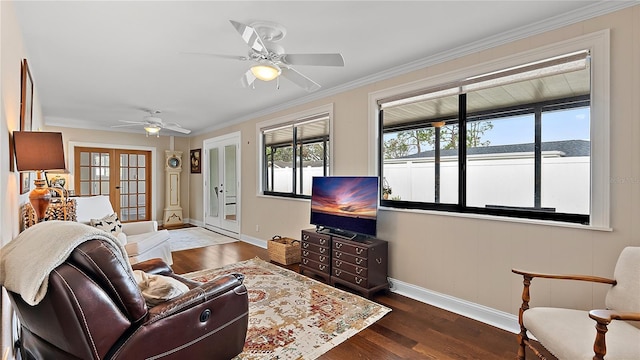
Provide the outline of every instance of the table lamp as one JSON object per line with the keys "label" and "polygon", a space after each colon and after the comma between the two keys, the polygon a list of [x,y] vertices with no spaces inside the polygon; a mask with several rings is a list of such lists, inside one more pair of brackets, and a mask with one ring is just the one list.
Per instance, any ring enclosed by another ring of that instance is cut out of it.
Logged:
{"label": "table lamp", "polygon": [[66,169],[62,136],[60,132],[36,132],[14,131],[13,136],[14,150],[17,171],[21,172],[36,171],[37,175],[34,183],[36,187],[29,192],[29,200],[37,216],[39,222],[44,218],[51,199],[51,193],[46,181],[43,177],[43,172],[53,170],[62,170]]}

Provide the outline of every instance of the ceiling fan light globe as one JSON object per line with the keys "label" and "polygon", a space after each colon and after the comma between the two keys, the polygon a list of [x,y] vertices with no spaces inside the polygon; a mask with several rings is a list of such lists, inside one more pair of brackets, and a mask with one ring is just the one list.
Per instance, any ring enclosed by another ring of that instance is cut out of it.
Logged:
{"label": "ceiling fan light globe", "polygon": [[162,128],[155,126],[151,125],[149,126],[145,126],[144,128],[147,133],[153,134],[157,134],[160,130]]}
{"label": "ceiling fan light globe", "polygon": [[276,78],[281,74],[281,70],[278,66],[274,65],[260,64],[261,65],[256,65],[251,68],[251,71],[255,77],[263,81],[270,81]]}

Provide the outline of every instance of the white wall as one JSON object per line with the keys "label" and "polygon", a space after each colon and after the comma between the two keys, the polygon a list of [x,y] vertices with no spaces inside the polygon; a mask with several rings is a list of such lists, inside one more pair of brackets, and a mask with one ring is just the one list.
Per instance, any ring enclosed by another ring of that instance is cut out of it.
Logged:
{"label": "white wall", "polygon": [[[534,207],[534,161],[532,156],[525,158],[521,157],[493,159],[485,157],[469,160],[467,168],[467,206],[482,207],[489,205]],[[555,208],[557,212],[584,214],[589,214],[590,164],[590,157],[544,157],[542,167],[542,206]],[[400,197],[396,200],[434,202],[435,173],[433,159],[423,161],[415,160],[396,160],[385,162],[383,175],[392,189],[391,197]],[[444,159],[441,165],[441,177],[440,202],[454,204],[458,203],[458,162]]]}

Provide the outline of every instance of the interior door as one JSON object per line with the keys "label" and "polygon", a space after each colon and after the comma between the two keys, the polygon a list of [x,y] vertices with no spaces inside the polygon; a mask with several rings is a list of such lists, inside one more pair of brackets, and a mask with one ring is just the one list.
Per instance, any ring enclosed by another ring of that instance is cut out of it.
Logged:
{"label": "interior door", "polygon": [[151,152],[138,150],[76,147],[74,157],[74,173],[80,175],[75,177],[75,191],[78,196],[85,196],[104,195],[108,196],[115,211],[122,222],[150,220],[151,190],[150,162]]}
{"label": "interior door", "polygon": [[239,171],[240,157],[239,151],[240,133],[235,133],[207,140],[203,143],[204,153],[204,161],[203,165],[205,204],[205,226],[232,236],[238,236],[240,227],[240,175]]}

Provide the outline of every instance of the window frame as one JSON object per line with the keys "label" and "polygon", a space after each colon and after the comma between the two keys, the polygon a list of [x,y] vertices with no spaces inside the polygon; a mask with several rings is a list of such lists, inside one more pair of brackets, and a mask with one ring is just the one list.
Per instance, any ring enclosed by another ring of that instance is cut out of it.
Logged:
{"label": "window frame", "polygon": [[[295,177],[300,177],[298,166],[292,169],[293,192],[287,192],[269,191],[265,190],[266,183],[268,174],[265,172],[266,150],[264,135],[263,131],[286,126],[298,124],[303,124],[313,118],[324,114],[328,114],[329,128],[328,139],[324,139],[323,143],[328,145],[328,151],[329,157],[327,162],[326,158],[324,164],[325,170],[328,166],[329,170],[326,176],[332,175],[333,171],[333,160],[335,156],[333,150],[333,103],[288,115],[265,121],[256,124],[257,162],[257,173],[258,179],[256,192],[257,196],[262,196],[297,199],[310,199],[309,195],[300,194],[296,193],[297,187],[303,185],[295,181]],[[308,141],[304,141],[300,143],[296,143],[293,150],[294,161],[291,163],[295,163],[296,153],[301,145],[308,143]],[[296,136],[295,127],[292,135],[295,140]]]}
{"label": "window frame", "polygon": [[520,217],[511,217],[500,211],[472,211],[472,209],[461,209],[456,205],[438,204],[437,208],[421,206],[428,203],[417,203],[381,199],[381,210],[423,212],[466,217],[489,218],[495,220],[513,221],[604,230],[610,230],[609,155],[610,151],[609,128],[609,67],[610,61],[609,47],[610,35],[608,29],[509,56],[416,81],[395,87],[374,92],[369,94],[370,126],[374,128],[372,136],[377,140],[370,146],[370,163],[379,177],[383,164],[382,143],[382,120],[379,109],[378,102],[385,99],[402,97],[431,88],[435,89],[442,86],[482,74],[498,71],[523,64],[586,49],[591,53],[591,121],[590,125],[591,147],[591,181],[589,219],[588,224],[582,224],[537,216],[526,217],[527,212],[519,211]]}

